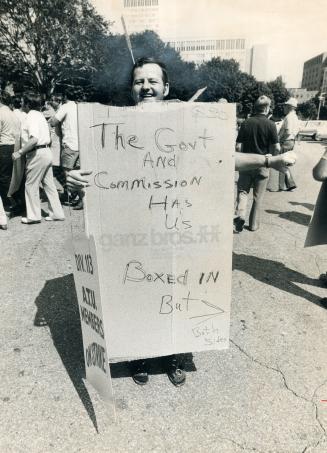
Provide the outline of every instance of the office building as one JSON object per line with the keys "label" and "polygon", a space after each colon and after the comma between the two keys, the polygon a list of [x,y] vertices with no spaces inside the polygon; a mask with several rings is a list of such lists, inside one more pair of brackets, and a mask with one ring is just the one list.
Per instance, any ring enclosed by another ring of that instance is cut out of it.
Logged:
{"label": "office building", "polygon": [[151,30],[159,34],[160,32],[159,5],[159,0],[121,0],[122,3],[121,8],[121,15],[123,15],[126,23],[127,28],[129,33],[135,33],[142,32],[145,30]]}
{"label": "office building", "polygon": [[249,49],[246,46],[246,40],[242,38],[224,39],[216,39],[186,39],[166,40],[166,43],[179,52],[184,61],[194,62],[197,65],[210,60],[215,57],[223,59],[233,59],[239,63],[240,70],[254,76],[258,81],[266,81],[267,75],[267,46],[263,45],[256,45]]}
{"label": "office building", "polygon": [[168,44],[178,52],[179,52],[184,61],[193,62],[198,65],[215,57],[219,57],[222,59],[233,59],[239,63],[241,70],[245,70],[246,58],[245,39],[178,39],[174,40],[166,40],[166,44]]}
{"label": "office building", "polygon": [[267,81],[267,57],[268,59],[267,46],[265,45],[254,45],[253,47],[247,50],[247,60],[246,65],[245,72],[255,77],[257,80],[262,82]]}
{"label": "office building", "polygon": [[310,90],[310,91],[305,88],[289,88],[288,90],[290,94],[290,96],[296,98],[299,104],[304,103],[312,99],[318,94],[318,90]]}
{"label": "office building", "polygon": [[308,60],[304,63],[303,70],[302,82],[301,87],[310,90],[314,90],[321,91],[323,87],[327,88],[327,77],[326,73],[327,63],[327,52],[325,52]]}

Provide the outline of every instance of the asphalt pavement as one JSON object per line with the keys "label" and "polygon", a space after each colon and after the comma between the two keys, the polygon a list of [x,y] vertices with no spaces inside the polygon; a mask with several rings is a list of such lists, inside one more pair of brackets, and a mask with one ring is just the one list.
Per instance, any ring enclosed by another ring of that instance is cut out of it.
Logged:
{"label": "asphalt pavement", "polygon": [[197,371],[189,371],[185,386],[176,389],[160,370],[153,370],[148,385],[141,387],[135,385],[124,366],[112,366],[115,411],[107,409],[85,380],[81,330],[72,270],[72,258],[69,244],[72,230],[82,229],[83,212],[66,210],[66,222],[43,222],[39,225],[21,225],[19,216],[11,220],[8,231],[0,231],[1,262],[0,285],[1,302],[0,385],[0,453],[69,453],[184,452],[229,453],[250,452],[273,453],[323,453],[327,451],[327,395],[326,310],[320,305],[319,298],[327,296],[327,291],[317,280],[320,273],[327,271],[327,247],[302,248],[320,184],[312,180],[311,170],[324,150],[321,143],[304,141],[297,145],[298,163],[293,171],[299,188],[293,192],[267,193],[261,228],[256,232],[245,231],[234,235],[233,276],[230,349],[224,351],[193,354]]}

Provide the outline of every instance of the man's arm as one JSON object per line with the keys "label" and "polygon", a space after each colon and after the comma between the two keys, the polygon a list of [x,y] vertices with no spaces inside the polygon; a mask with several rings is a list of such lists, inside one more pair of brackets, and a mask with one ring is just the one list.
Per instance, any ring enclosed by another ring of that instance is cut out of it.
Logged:
{"label": "man's arm", "polygon": [[317,164],[313,169],[313,176],[315,180],[319,181],[323,181],[327,180],[327,146],[323,155]]}
{"label": "man's arm", "polygon": [[18,159],[34,149],[38,141],[38,139],[34,137],[31,137],[28,141],[21,149],[17,151],[12,154],[12,158],[14,161]]}
{"label": "man's arm", "polygon": [[279,143],[276,143],[269,146],[269,153],[273,155],[274,156],[280,154],[280,152],[281,148]]}
{"label": "man's arm", "polygon": [[[265,156],[256,154],[246,154],[237,152],[235,162],[235,170],[245,171],[265,167],[266,160]],[[72,170],[67,173],[67,187],[73,190],[79,190],[89,186],[90,182],[88,176],[92,174],[92,171],[78,170]],[[296,160],[296,154],[292,151],[279,155],[269,157],[269,167],[281,171],[285,170],[285,168],[294,164]]]}
{"label": "man's arm", "polygon": [[[237,151],[235,162],[235,170],[242,171],[251,170],[265,167],[266,162],[266,158],[264,155],[244,153],[238,153]],[[292,166],[296,161],[296,154],[291,151],[280,155],[273,156],[269,158],[269,167],[281,171],[285,170],[285,167]]]}
{"label": "man's arm", "polygon": [[49,120],[49,122],[52,127],[56,127],[56,126],[60,125],[60,121],[54,116]]}
{"label": "man's arm", "polygon": [[238,142],[236,142],[235,148],[236,152],[240,152],[238,153],[242,152],[242,143]]}

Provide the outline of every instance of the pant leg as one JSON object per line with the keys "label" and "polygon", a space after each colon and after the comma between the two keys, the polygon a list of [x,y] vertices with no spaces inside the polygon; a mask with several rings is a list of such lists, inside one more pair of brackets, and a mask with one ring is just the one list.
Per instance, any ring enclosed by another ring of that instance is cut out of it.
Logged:
{"label": "pant leg", "polygon": [[290,169],[288,168],[286,173],[285,174],[285,181],[287,189],[294,188],[296,187],[296,184],[293,177]]}
{"label": "pant leg", "polygon": [[260,215],[264,197],[266,190],[268,182],[268,178],[269,172],[259,171],[257,175],[256,175],[254,179],[253,192],[253,202],[250,214],[249,221],[249,228],[254,231],[259,228],[260,224]]}
{"label": "pant leg", "polygon": [[252,184],[252,172],[240,172],[238,182],[237,184],[238,190],[237,198],[236,215],[241,218],[245,220],[247,207],[248,195],[250,191]]}
{"label": "pant leg", "polygon": [[7,217],[4,209],[2,199],[0,195],[0,225],[6,225],[7,223]]}
{"label": "pant leg", "polygon": [[27,218],[30,220],[41,220],[41,205],[39,188],[46,171],[51,164],[51,158],[45,151],[45,149],[38,149],[27,154],[26,165],[26,177],[25,190],[26,208]]}
{"label": "pant leg", "polygon": [[[57,191],[53,177],[52,167],[50,163],[47,168],[42,179],[42,182],[44,190],[48,199],[49,211],[50,216],[57,218],[65,218],[64,214],[59,198],[58,191]],[[51,150],[48,148],[42,151],[45,153],[49,154],[49,158],[51,159]]]}
{"label": "pant leg", "polygon": [[12,174],[13,168],[12,154],[14,151],[14,145],[0,145],[0,195],[2,198],[4,205],[9,205],[10,202],[7,196],[11,181]]}

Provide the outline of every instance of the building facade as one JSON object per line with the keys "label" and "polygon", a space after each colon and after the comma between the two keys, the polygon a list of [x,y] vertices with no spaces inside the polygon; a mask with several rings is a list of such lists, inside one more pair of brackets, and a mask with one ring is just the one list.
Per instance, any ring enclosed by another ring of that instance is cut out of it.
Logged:
{"label": "building facade", "polygon": [[318,94],[318,90],[310,90],[310,91],[305,88],[289,88],[288,90],[290,94],[290,96],[296,98],[299,104],[304,103],[312,99]]}
{"label": "building facade", "polygon": [[247,63],[245,68],[245,72],[255,77],[259,81],[263,81],[261,82],[267,81],[267,66],[268,54],[266,45],[254,45],[253,47],[247,50]]}
{"label": "building facade", "polygon": [[121,13],[124,17],[127,28],[129,33],[135,33],[142,32],[145,30],[151,30],[159,34],[160,32],[159,4],[159,0],[122,0],[122,6]]}
{"label": "building facade", "polygon": [[181,56],[184,61],[193,62],[197,65],[210,60],[216,57],[223,59],[233,59],[239,63],[240,70],[254,76],[258,81],[266,81],[267,77],[267,46],[263,45],[256,45],[251,48],[246,48],[246,40],[242,38],[224,39],[186,39],[166,40],[166,44],[175,49]]}
{"label": "building facade", "polygon": [[324,87],[327,88],[327,76],[326,72],[327,64],[327,52],[325,52],[312,58],[304,63],[303,70],[303,74],[302,79],[301,88],[305,88],[310,91],[313,90],[320,91],[324,91]]}
{"label": "building facade", "polygon": [[240,69],[244,71],[246,66],[246,56],[245,39],[181,39],[167,40],[166,44],[175,49],[181,56],[184,61],[193,62],[198,65],[215,57],[219,57],[223,59],[233,59],[239,63]]}

